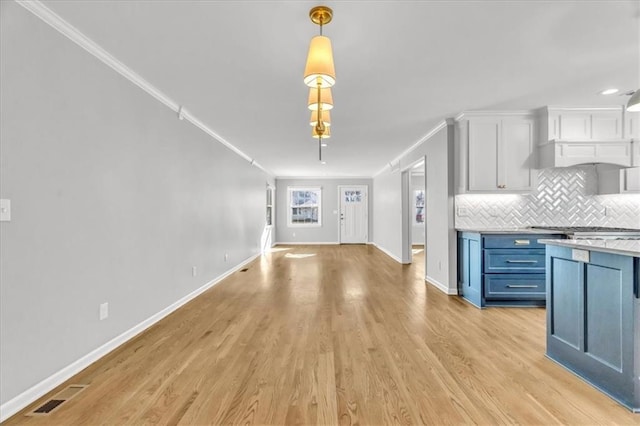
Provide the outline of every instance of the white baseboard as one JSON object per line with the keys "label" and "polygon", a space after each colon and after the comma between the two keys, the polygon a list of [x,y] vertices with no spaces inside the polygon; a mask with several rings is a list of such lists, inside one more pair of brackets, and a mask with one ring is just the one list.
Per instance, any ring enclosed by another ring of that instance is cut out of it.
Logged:
{"label": "white baseboard", "polygon": [[341,243],[337,242],[278,242],[274,245],[278,246],[283,245],[338,245]]}
{"label": "white baseboard", "polygon": [[429,283],[440,290],[441,291],[448,295],[456,295],[458,294],[457,287],[456,289],[452,289],[450,288],[446,285],[440,282],[429,276],[425,276],[425,281]]}
{"label": "white baseboard", "polygon": [[402,260],[383,247],[380,246],[374,242],[375,243],[372,243],[374,247],[381,251],[391,258],[399,263],[403,263]]}
{"label": "white baseboard", "polygon": [[174,303],[99,347],[18,395],[0,406],[0,422],[4,421],[87,367],[156,323],[179,308],[248,264],[262,254],[258,253],[250,257],[236,266],[180,299]]}

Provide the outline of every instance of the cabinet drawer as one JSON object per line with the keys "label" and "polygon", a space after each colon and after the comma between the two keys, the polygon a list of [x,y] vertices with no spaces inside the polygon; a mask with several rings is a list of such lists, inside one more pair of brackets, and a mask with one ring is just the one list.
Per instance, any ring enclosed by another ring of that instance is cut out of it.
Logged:
{"label": "cabinet drawer", "polygon": [[546,296],[546,285],[544,276],[525,274],[508,274],[490,275],[488,274],[484,276],[484,295],[486,299],[508,299],[545,300]]}
{"label": "cabinet drawer", "polygon": [[544,249],[530,250],[494,249],[484,250],[484,259],[483,272],[488,273],[545,273],[545,253]]}
{"label": "cabinet drawer", "polygon": [[483,248],[507,248],[514,249],[512,248],[525,249],[544,249],[546,245],[538,243],[538,239],[555,238],[559,238],[559,235],[548,235],[526,234],[510,234],[508,235],[495,235],[483,236]]}

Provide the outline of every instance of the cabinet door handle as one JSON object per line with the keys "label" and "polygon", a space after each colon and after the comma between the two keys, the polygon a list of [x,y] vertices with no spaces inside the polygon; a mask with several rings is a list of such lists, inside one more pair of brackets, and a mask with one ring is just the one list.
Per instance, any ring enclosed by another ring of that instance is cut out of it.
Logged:
{"label": "cabinet door handle", "polygon": [[510,288],[536,288],[539,286],[535,285],[508,285],[505,287]]}
{"label": "cabinet door handle", "polygon": [[515,245],[530,245],[530,240],[521,239],[517,239],[514,241]]}
{"label": "cabinet door handle", "polygon": [[536,260],[506,260],[506,263],[526,264],[534,264],[539,262]]}

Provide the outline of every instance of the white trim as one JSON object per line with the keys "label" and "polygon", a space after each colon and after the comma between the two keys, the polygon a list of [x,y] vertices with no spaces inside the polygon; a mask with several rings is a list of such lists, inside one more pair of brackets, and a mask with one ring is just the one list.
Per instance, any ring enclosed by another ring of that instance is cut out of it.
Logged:
{"label": "white trim", "polygon": [[81,47],[166,106],[178,114],[179,118],[190,122],[220,143],[232,151],[269,175],[273,176],[272,172],[266,169],[242,151],[207,126],[187,110],[141,76],[116,58],[95,42],[50,9],[38,0],[14,0],[21,6]]}
{"label": "white trim", "polygon": [[431,277],[427,275],[426,277],[425,275],[425,282],[426,282],[432,285],[441,291],[448,295],[458,295],[458,293],[457,289],[452,289],[450,288],[446,285]]}
{"label": "white trim", "polygon": [[276,246],[285,245],[340,245],[340,243],[338,242],[276,242],[275,244]]}
{"label": "white trim", "polygon": [[0,422],[4,421],[38,399],[101,358],[158,322],[167,316],[243,267],[250,263],[262,254],[258,253],[253,255],[234,267],[155,314],[68,365],[0,406]]}
{"label": "white trim", "polygon": [[371,176],[276,176],[275,179],[278,180],[320,180],[324,181],[329,180],[346,180],[367,179],[371,179]]}
{"label": "white trim", "polygon": [[397,262],[402,264],[402,263],[401,259],[386,249],[378,245],[377,243],[373,242],[372,241],[372,245],[376,248],[381,251],[385,254],[390,257]]}
{"label": "white trim", "polygon": [[440,122],[425,135],[416,142],[411,146],[404,151],[398,156],[373,175],[375,178],[389,168],[392,167],[393,163],[399,163],[401,159],[417,148],[422,144],[432,137],[438,132],[447,126],[446,120],[443,120]]}

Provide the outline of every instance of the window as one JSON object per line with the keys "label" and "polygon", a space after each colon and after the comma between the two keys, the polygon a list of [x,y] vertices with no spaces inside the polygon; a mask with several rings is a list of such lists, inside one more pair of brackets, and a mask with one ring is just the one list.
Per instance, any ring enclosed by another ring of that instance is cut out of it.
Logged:
{"label": "window", "polygon": [[288,187],[288,226],[306,226],[310,227],[317,226],[321,226],[321,188],[317,187]]}
{"label": "window", "polygon": [[272,226],[273,222],[273,188],[269,187],[267,187],[266,192],[266,225],[268,226]]}
{"label": "window", "polygon": [[415,208],[414,223],[419,225],[424,223],[424,219],[425,197],[425,191],[421,189],[414,191],[414,200]]}

